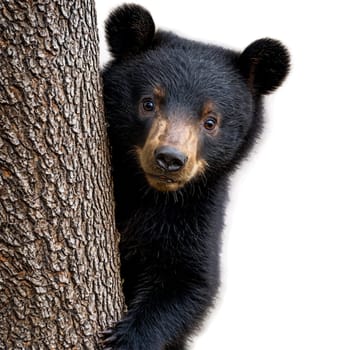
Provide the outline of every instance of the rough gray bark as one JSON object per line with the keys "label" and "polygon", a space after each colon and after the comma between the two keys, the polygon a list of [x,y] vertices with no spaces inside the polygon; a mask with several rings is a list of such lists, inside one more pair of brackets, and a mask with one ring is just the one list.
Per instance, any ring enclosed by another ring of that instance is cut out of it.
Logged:
{"label": "rough gray bark", "polygon": [[98,67],[98,43],[94,3],[88,0],[29,0],[1,0],[0,5],[0,349],[96,349],[96,332],[106,327],[111,320],[120,318],[123,306],[120,294],[119,262],[117,249],[118,237],[115,226],[110,167],[103,114]]}

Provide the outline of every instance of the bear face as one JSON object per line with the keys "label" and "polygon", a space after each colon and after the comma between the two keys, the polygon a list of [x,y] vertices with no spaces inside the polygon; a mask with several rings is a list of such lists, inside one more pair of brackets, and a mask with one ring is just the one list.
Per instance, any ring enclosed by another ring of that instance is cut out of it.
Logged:
{"label": "bear face", "polygon": [[[182,46],[170,48],[161,46],[147,52],[137,59],[132,59],[119,63],[105,79],[105,91],[114,91],[111,96],[105,96],[108,111],[112,111],[113,115],[109,115],[112,133],[120,135],[120,128],[127,127],[134,131],[132,141],[129,136],[125,141],[125,147],[133,146],[138,161],[150,185],[159,191],[171,191],[179,189],[187,183],[205,172],[207,177],[211,169],[217,169],[217,161],[224,165],[233,164],[235,153],[242,143],[252,122],[253,111],[252,98],[245,83],[235,71],[231,62],[232,57],[221,50],[190,42],[187,49]],[[110,89],[110,84],[116,81],[128,82],[128,87]],[[123,107],[116,105],[121,102]],[[127,113],[122,113],[125,107]]]}
{"label": "bear face", "polygon": [[245,156],[261,128],[260,117],[260,97],[279,86],[288,72],[289,60],[287,51],[279,42],[269,39],[262,39],[252,44],[241,54],[230,50],[185,39],[168,32],[156,31],[153,21],[148,12],[136,5],[126,5],[114,11],[107,24],[107,36],[114,59],[104,70],[103,74],[106,114],[109,122],[112,139],[118,137],[118,146],[125,154],[132,155],[129,161],[136,161],[151,187],[162,192],[178,190],[201,177],[209,178],[218,174],[218,170],[227,174]]}

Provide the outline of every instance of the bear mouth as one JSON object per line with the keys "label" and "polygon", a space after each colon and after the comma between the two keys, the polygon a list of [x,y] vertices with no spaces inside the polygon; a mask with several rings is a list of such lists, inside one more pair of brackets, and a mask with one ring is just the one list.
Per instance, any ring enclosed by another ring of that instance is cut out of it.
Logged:
{"label": "bear mouth", "polygon": [[171,184],[169,183],[173,183],[177,182],[173,179],[165,175],[159,175],[147,173],[146,175],[151,178],[157,180],[161,182],[167,183]]}
{"label": "bear mouth", "polygon": [[184,186],[184,182],[178,181],[168,176],[162,174],[162,175],[151,174],[149,173],[145,173],[147,181],[151,187],[152,187],[158,191],[163,192],[171,192],[179,190],[180,188]]}

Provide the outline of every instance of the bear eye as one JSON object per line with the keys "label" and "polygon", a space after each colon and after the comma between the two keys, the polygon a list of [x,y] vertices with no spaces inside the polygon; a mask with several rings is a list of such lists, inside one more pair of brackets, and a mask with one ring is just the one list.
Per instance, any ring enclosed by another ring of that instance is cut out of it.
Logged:
{"label": "bear eye", "polygon": [[150,98],[146,98],[142,100],[142,107],[145,112],[150,112],[154,111],[155,107],[155,105],[152,99]]}
{"label": "bear eye", "polygon": [[214,117],[209,117],[204,121],[204,125],[203,123],[205,129],[209,131],[213,131],[216,128],[217,124],[217,119]]}

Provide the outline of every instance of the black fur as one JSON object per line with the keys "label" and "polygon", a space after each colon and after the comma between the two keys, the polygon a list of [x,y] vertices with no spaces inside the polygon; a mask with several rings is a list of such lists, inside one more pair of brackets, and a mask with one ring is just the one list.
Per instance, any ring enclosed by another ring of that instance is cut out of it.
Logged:
{"label": "black fur", "polygon": [[137,54],[151,44],[155,31],[155,26],[152,18],[149,12],[137,5],[129,4],[131,5],[125,5],[118,8],[112,12],[106,23],[106,35],[112,55],[116,58],[129,55]]}
{"label": "black fur", "polygon": [[[263,39],[253,44],[241,54],[223,48],[184,39],[168,32],[154,31],[153,21],[148,12],[137,5],[119,7],[107,21],[107,38],[114,58],[103,70],[105,108],[108,121],[113,154],[113,166],[117,207],[117,225],[121,235],[120,249],[123,286],[128,312],[125,318],[103,334],[104,349],[141,350],[176,350],[185,349],[187,339],[201,324],[209,309],[213,305],[219,284],[219,259],[224,213],[228,189],[228,177],[252,147],[262,127],[262,95],[278,87],[288,72],[289,62],[287,50],[278,42],[270,39]],[[141,97],[145,94],[151,94],[154,87],[160,82],[168,94],[161,111],[174,118],[190,118],[196,122],[201,107],[206,99],[213,101],[219,109],[222,117],[218,134],[212,137],[199,130],[200,149],[198,155],[207,162],[204,173],[196,177],[176,192],[159,192],[149,186],[135,153],[135,146],[142,147],[152,124],[152,118],[140,117],[138,107]]]}
{"label": "black fur", "polygon": [[289,55],[282,44],[278,41],[267,38],[258,40],[249,45],[240,56],[239,63],[242,73],[246,78],[253,89],[259,94],[267,94],[273,92],[276,88],[280,86],[288,73],[289,61]]}

